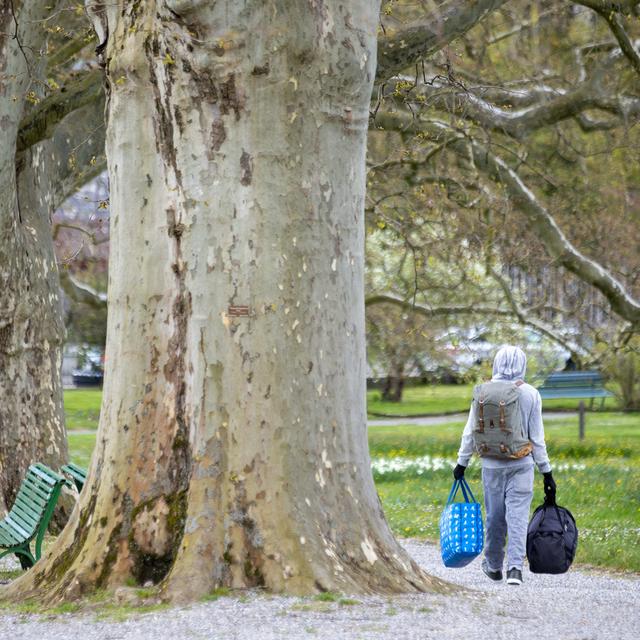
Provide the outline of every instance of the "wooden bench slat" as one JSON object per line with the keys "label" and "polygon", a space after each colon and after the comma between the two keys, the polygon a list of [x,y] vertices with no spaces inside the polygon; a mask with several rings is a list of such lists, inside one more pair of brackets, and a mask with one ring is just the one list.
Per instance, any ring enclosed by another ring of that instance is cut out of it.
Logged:
{"label": "wooden bench slat", "polygon": [[30,471],[32,471],[44,479],[50,484],[55,484],[61,482],[61,476],[56,472],[41,463],[37,462],[29,467]]}
{"label": "wooden bench slat", "polygon": [[67,468],[63,467],[63,470],[74,478],[81,480],[86,480],[86,473],[71,468]]}
{"label": "wooden bench slat", "polygon": [[46,505],[50,497],[50,494],[46,494],[36,487],[25,481],[21,486],[19,493],[21,493],[29,500],[35,504],[39,507]]}
{"label": "wooden bench slat", "polygon": [[8,528],[3,527],[0,521],[0,539],[2,546],[11,546],[15,545],[18,541],[13,532]]}
{"label": "wooden bench slat", "polygon": [[38,495],[23,487],[19,492],[16,498],[16,502],[23,503],[31,505],[35,509],[42,509],[46,505],[47,501]]}
{"label": "wooden bench slat", "polygon": [[35,493],[41,495],[44,499],[48,500],[52,492],[53,488],[47,484],[40,482],[37,477],[30,476],[26,477],[23,484],[27,487],[31,489]]}
{"label": "wooden bench slat", "polygon": [[21,541],[17,535],[15,530],[8,525],[4,520],[0,522],[0,528],[2,531],[4,537],[10,540],[12,546]]}
{"label": "wooden bench slat", "polygon": [[86,481],[87,474],[87,470],[86,470],[71,462],[61,467],[61,471],[67,474],[72,478],[75,485],[78,491],[81,491]]}
{"label": "wooden bench slat", "polygon": [[33,531],[25,528],[14,519],[11,513],[10,513],[5,517],[4,521],[17,532],[17,537],[24,539],[29,539],[33,535]]}
{"label": "wooden bench slat", "polygon": [[64,468],[75,471],[77,473],[86,477],[87,471],[87,470],[72,462],[68,463],[62,467]]}
{"label": "wooden bench slat", "polygon": [[10,513],[14,515],[16,519],[20,519],[33,525],[37,525],[40,519],[40,514],[26,503],[22,501],[20,502],[16,501],[11,509]]}
{"label": "wooden bench slat", "polygon": [[47,479],[46,475],[40,473],[36,473],[37,470],[35,468],[31,467],[29,472],[24,476],[29,479],[29,481],[38,486],[40,486],[44,489],[48,491],[52,490],[56,484],[51,484]]}
{"label": "wooden bench slat", "polygon": [[609,392],[597,390],[593,391],[588,391],[573,389],[575,390],[547,389],[539,389],[541,396],[551,398],[551,397],[564,398],[562,397],[589,398],[593,397],[596,398],[601,398],[611,397]]}
{"label": "wooden bench slat", "polygon": [[40,470],[36,465],[32,465],[29,470],[29,474],[36,477],[40,480],[44,481],[48,486],[54,486],[56,483],[55,479]]}
{"label": "wooden bench slat", "polygon": [[31,526],[37,526],[41,518],[42,510],[36,510],[29,506],[28,504],[15,502],[10,512],[17,521],[23,521]]}
{"label": "wooden bench slat", "polygon": [[51,493],[55,486],[56,485],[51,485],[39,476],[35,474],[29,474],[25,479],[27,483],[37,488],[44,493],[48,495]]}

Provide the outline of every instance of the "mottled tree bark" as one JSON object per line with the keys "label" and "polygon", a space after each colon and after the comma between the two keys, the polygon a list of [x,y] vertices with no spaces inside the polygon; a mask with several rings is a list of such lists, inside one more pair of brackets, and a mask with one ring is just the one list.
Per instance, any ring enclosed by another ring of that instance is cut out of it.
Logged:
{"label": "mottled tree bark", "polygon": [[50,601],[134,580],[161,583],[167,599],[194,599],[218,585],[245,587],[261,585],[275,591],[306,593],[330,589],[351,592],[392,592],[429,589],[437,584],[419,569],[392,537],[373,484],[366,435],[364,299],[364,226],[365,154],[369,101],[375,70],[377,3],[366,0],[297,3],[229,0],[214,3],[169,0],[108,5],[97,17],[108,36],[104,53],[110,89],[107,152],[111,185],[111,244],[106,378],[97,444],[81,504],[49,557],[11,586],[11,595],[38,592]]}
{"label": "mottled tree bark", "polygon": [[[27,466],[38,460],[55,468],[67,460],[67,448],[63,414],[60,370],[64,331],[59,295],[59,286],[50,226],[51,206],[49,176],[38,172],[46,162],[44,146],[28,151],[16,161],[16,139],[27,93],[39,93],[35,81],[40,71],[39,49],[44,41],[41,21],[51,10],[51,3],[26,1],[3,4],[0,10],[0,351],[0,483],[2,501],[10,508]],[[64,513],[59,513],[59,522],[65,519]]]}

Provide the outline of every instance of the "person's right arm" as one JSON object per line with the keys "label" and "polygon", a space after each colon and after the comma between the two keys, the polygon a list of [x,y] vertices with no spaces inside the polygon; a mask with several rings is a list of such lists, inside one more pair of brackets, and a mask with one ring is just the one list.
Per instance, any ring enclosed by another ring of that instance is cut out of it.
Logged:
{"label": "person's right arm", "polygon": [[474,415],[473,402],[472,404],[469,413],[468,419],[462,434],[461,442],[458,454],[457,464],[463,467],[467,467],[474,452],[473,445],[473,433]]}

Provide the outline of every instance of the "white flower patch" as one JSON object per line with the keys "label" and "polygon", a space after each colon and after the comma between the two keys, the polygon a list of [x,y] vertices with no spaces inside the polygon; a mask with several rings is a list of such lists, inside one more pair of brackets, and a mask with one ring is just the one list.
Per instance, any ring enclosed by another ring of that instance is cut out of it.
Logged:
{"label": "white flower patch", "polygon": [[580,463],[566,463],[554,464],[552,459],[552,472],[571,471],[581,471],[586,469],[586,464]]}
{"label": "white flower patch", "polygon": [[373,459],[371,465],[373,473],[378,475],[382,475],[394,473],[405,473],[421,475],[426,472],[444,470],[449,470],[455,467],[456,461],[454,460],[426,455],[421,457],[415,458],[396,457],[390,458],[377,458]]}
{"label": "white flower patch", "polygon": [[[403,457],[377,458],[372,459],[371,467],[374,474],[380,476],[391,474],[422,475],[427,472],[432,472],[444,470],[451,470],[456,466],[457,460],[448,458],[425,455],[425,456],[414,458]],[[553,472],[582,471],[586,469],[585,463],[571,462],[566,462],[558,464],[553,464]],[[477,463],[474,459],[469,466],[475,466]]]}

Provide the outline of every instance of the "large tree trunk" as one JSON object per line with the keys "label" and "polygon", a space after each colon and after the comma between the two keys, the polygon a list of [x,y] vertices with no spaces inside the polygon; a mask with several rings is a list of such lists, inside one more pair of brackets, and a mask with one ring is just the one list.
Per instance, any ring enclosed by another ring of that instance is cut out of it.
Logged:
{"label": "large tree trunk", "polygon": [[[28,465],[38,460],[55,468],[68,459],[63,409],[60,367],[64,335],[57,272],[50,227],[50,187],[47,174],[40,176],[38,167],[47,165],[44,145],[25,153],[16,168],[16,137],[27,93],[38,94],[39,86],[35,79],[39,73],[40,62],[37,53],[43,42],[42,20],[51,9],[49,3],[33,2],[5,3],[0,11],[0,422],[0,479],[1,501],[10,508]],[[65,513],[59,512],[57,520],[61,524],[65,519]],[[10,5],[18,12],[14,20]]]}
{"label": "large tree trunk", "polygon": [[330,589],[352,592],[392,592],[427,589],[435,585],[396,543],[385,520],[372,478],[366,432],[364,309],[363,283],[365,158],[369,98],[375,70],[376,2],[357,0],[346,5],[335,0],[304,3],[225,0],[217,3],[169,1],[109,5],[106,56],[110,93],[107,151],[111,185],[111,242],[106,382],[97,443],[81,505],[50,556],[10,588],[14,595],[38,590],[51,600],[131,580],[161,582],[168,599],[194,599],[218,585],[241,587],[261,585],[275,591],[305,593]]}

